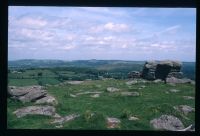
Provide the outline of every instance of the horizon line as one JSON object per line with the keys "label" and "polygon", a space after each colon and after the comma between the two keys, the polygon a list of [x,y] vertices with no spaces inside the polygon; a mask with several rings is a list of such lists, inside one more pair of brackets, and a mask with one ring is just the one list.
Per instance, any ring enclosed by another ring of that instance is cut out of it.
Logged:
{"label": "horizon line", "polygon": [[130,60],[116,59],[76,59],[72,60],[58,59],[13,59],[11,60],[11,59],[7,61],[13,61],[28,60],[39,60],[37,61],[42,60],[47,60],[62,61],[86,61],[91,60],[95,60],[99,61],[97,60],[112,61],[165,61],[170,60],[174,61],[189,62],[197,62],[195,61],[188,61],[184,60],[170,59],[161,59],[157,60],[159,59],[154,59],[140,60]]}

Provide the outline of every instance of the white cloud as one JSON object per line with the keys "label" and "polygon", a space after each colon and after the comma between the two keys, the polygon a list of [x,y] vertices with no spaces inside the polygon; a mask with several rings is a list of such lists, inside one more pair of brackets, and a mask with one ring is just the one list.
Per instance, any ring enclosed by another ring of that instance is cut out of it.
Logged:
{"label": "white cloud", "polygon": [[50,39],[54,38],[55,34],[51,32],[42,30],[34,29],[29,29],[23,28],[22,30],[18,30],[17,33],[21,35],[19,36],[23,36],[25,38],[29,38],[35,40],[42,40],[46,41],[47,40],[52,40]]}
{"label": "white cloud", "polygon": [[73,45],[65,45],[67,46],[61,46],[56,48],[62,50],[63,50],[67,51],[75,48],[77,46]]}
{"label": "white cloud", "polygon": [[117,23],[109,22],[103,25],[100,25],[95,27],[91,27],[90,32],[94,33],[103,32],[109,31],[114,32],[124,32],[129,30],[129,28],[127,24],[119,23],[120,24]]}

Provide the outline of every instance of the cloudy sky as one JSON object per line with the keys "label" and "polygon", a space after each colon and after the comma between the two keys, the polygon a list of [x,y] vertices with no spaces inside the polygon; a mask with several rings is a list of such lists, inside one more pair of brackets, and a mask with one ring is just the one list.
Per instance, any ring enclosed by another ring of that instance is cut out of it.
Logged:
{"label": "cloudy sky", "polygon": [[154,60],[172,59],[184,61],[195,61],[196,45],[196,10],[192,8],[120,8],[112,7],[113,8],[102,7],[29,7],[13,6],[9,8],[8,54],[9,60],[24,59],[51,59],[74,60],[100,59],[131,60]]}

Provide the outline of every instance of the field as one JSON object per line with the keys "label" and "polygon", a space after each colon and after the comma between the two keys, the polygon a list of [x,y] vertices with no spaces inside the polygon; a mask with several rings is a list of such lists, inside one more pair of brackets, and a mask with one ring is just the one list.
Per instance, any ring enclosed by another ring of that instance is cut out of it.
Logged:
{"label": "field", "polygon": [[[121,79],[119,78],[119,72],[122,76],[128,74],[121,71],[110,71],[112,72],[99,71],[99,69],[106,69],[101,66],[98,70],[87,68],[79,68],[75,69],[65,68],[44,68],[26,69],[19,73],[13,72],[13,70],[8,74],[9,78],[9,85],[13,86],[43,85],[49,93],[57,99],[58,103],[55,107],[57,113],[63,116],[75,113],[80,114],[80,117],[68,122],[64,123],[62,129],[78,129],[103,130],[108,129],[106,126],[106,117],[113,117],[121,120],[120,128],[116,128],[114,129],[127,130],[154,130],[150,124],[150,120],[158,117],[164,114],[177,116],[182,121],[185,127],[186,127],[195,122],[195,113],[189,113],[187,116],[175,110],[172,106],[183,105],[187,105],[195,108],[195,100],[187,100],[182,97],[185,96],[190,96],[195,97],[195,85],[189,84],[177,84],[175,87],[168,84],[162,83],[147,82],[145,83],[140,82],[135,84],[129,85],[125,84],[130,80],[125,76]],[[57,129],[54,124],[50,124],[54,120],[50,117],[35,115],[31,115],[21,118],[17,118],[13,113],[16,109],[26,106],[33,105],[33,103],[23,103],[7,98],[8,103],[7,110],[8,117],[7,118],[8,122],[7,124],[8,128],[23,129],[27,128],[30,129]],[[76,97],[70,97],[78,93],[89,92],[100,92],[99,97],[95,98],[91,97],[91,94],[83,94]],[[138,92],[140,96],[122,96],[120,92]],[[120,89],[120,91],[111,93],[107,91],[107,87],[114,87]],[[70,84],[66,82],[70,80],[81,80],[84,82],[80,84]],[[139,120],[134,121],[127,118],[130,116],[136,116]],[[178,92],[169,92],[170,89],[174,89],[181,90]],[[94,116],[89,116],[94,112]],[[110,67],[106,68],[110,70]],[[105,77],[109,75],[109,78]]]}

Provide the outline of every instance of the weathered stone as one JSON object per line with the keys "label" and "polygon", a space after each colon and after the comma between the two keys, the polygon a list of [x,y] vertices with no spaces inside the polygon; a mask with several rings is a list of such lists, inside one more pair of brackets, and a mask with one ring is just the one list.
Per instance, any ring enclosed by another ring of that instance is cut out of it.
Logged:
{"label": "weathered stone", "polygon": [[156,83],[159,83],[164,82],[160,79],[157,79],[152,82]]}
{"label": "weathered stone", "polygon": [[134,121],[139,120],[139,118],[132,116],[130,116],[128,120],[130,120]]}
{"label": "weathered stone", "polygon": [[74,98],[78,96],[71,94],[70,94],[71,95],[69,96]]}
{"label": "weathered stone", "polygon": [[56,124],[62,124],[66,122],[68,122],[75,119],[76,118],[80,116],[79,114],[73,114],[63,117],[55,119],[52,123],[51,121],[52,124],[58,123]]}
{"label": "weathered stone", "polygon": [[150,123],[155,129],[165,130],[176,131],[182,129],[184,129],[184,125],[183,124],[178,118],[171,115],[162,115],[161,117],[151,120]]}
{"label": "weathered stone", "polygon": [[38,99],[45,97],[46,93],[47,94],[46,90],[31,90],[30,92],[24,95],[19,97],[18,99],[23,102],[27,102],[36,101]]}
{"label": "weathered stone", "polygon": [[169,92],[175,92],[173,93],[180,92],[180,90],[174,89],[170,89]]}
{"label": "weathered stone", "polygon": [[44,91],[42,86],[27,86],[25,87],[9,87],[8,92],[9,96],[10,96],[14,99],[21,100],[19,101],[25,102],[36,101],[38,99],[45,97],[45,96],[47,93],[45,89]]}
{"label": "weathered stone", "polygon": [[17,110],[12,113],[17,114],[15,115],[19,118],[23,117],[27,115],[42,115],[49,116],[53,116],[57,113],[55,113],[55,108],[52,106],[27,106],[29,107],[25,107]]}
{"label": "weathered stone", "polygon": [[58,103],[56,99],[52,96],[47,94],[46,96],[42,98],[37,100],[35,103],[38,104],[46,104],[57,105]]}
{"label": "weathered stone", "polygon": [[142,77],[149,80],[161,79],[164,80],[169,76],[170,77],[174,76],[179,78],[182,77],[182,73],[180,71],[182,64],[181,62],[175,61],[165,60],[167,61],[147,61],[144,65],[142,73]]}
{"label": "weathered stone", "polygon": [[99,94],[103,92],[95,91],[87,91],[85,92],[77,93],[76,96],[79,95],[92,94]]}
{"label": "weathered stone", "polygon": [[120,128],[120,125],[121,121],[119,119],[115,118],[108,117],[107,120],[107,128]]}
{"label": "weathered stone", "polygon": [[137,84],[139,82],[136,80],[130,80],[132,81],[127,81],[126,84],[129,85]]}
{"label": "weathered stone", "polygon": [[176,77],[172,77],[170,78],[166,78],[166,82],[168,83],[172,83],[176,84],[179,83],[177,84],[186,83],[192,83],[192,80],[190,79],[185,78],[181,79],[175,78]]}
{"label": "weathered stone", "polygon": [[124,96],[139,96],[139,93],[137,92],[121,92],[121,95]]}
{"label": "weathered stone", "polygon": [[57,128],[63,128],[63,125],[56,125],[58,126],[54,126]]}
{"label": "weathered stone", "polygon": [[15,97],[22,96],[28,93],[29,93],[30,89],[28,89],[30,88],[26,89],[23,87],[18,87],[18,88],[14,86],[9,86],[8,89],[8,95],[13,97],[14,96]]}
{"label": "weathered stone", "polygon": [[189,115],[187,114],[195,111],[195,109],[187,105],[180,105],[178,106],[174,106],[174,109],[185,114],[185,115]]}
{"label": "weathered stone", "polygon": [[178,78],[183,78],[183,73],[181,72],[170,72],[167,76],[167,78],[173,77]]}
{"label": "weathered stone", "polygon": [[187,100],[190,100],[193,99],[191,100],[196,99],[194,97],[190,96],[183,96],[183,98]]}
{"label": "weathered stone", "polygon": [[132,71],[128,73],[128,78],[140,78],[141,77],[141,73],[138,71]]}
{"label": "weathered stone", "polygon": [[146,87],[147,86],[143,85],[138,88],[138,89],[142,89]]}
{"label": "weathered stone", "polygon": [[95,95],[91,95],[90,97],[95,98],[99,97],[101,95],[97,94],[93,94]]}
{"label": "weathered stone", "polygon": [[120,89],[112,87],[108,87],[107,90],[109,92],[116,92],[120,91]]}
{"label": "weathered stone", "polygon": [[81,84],[85,81],[68,81],[67,83],[74,85]]}

